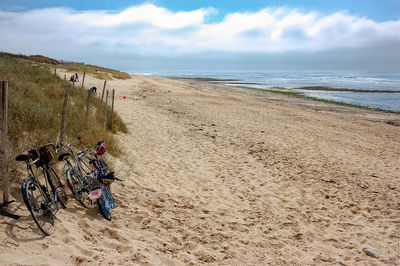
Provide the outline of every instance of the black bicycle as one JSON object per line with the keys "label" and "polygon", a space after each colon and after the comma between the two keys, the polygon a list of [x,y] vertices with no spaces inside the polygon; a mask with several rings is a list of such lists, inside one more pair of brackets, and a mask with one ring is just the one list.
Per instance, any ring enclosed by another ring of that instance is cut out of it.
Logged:
{"label": "black bicycle", "polygon": [[[17,156],[15,160],[25,162],[27,167],[28,177],[24,179],[21,188],[22,195],[25,203],[39,229],[46,235],[51,235],[55,230],[55,215],[59,208],[58,202],[65,209],[68,198],[67,194],[58,176],[53,168],[49,164],[53,157],[50,147],[57,153],[56,147],[51,143],[49,143],[26,152]],[[32,165],[36,165],[36,175],[33,169]],[[42,178],[37,178],[38,174],[42,176]]]}

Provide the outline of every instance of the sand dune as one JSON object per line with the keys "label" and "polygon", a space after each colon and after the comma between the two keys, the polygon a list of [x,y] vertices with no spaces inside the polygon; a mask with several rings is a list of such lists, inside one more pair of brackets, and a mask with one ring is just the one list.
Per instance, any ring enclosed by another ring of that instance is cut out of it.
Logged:
{"label": "sand dune", "polygon": [[[128,126],[130,134],[121,134],[119,138],[124,154],[118,159],[108,157],[114,164],[117,175],[126,181],[112,185],[118,207],[112,211],[113,221],[107,223],[96,210],[83,210],[74,199],[69,202],[68,208],[57,213],[57,230],[51,237],[43,237],[36,228],[16,190],[13,195],[18,201],[13,207],[15,212],[23,216],[18,222],[0,216],[0,264],[89,265],[102,263],[119,265],[142,264],[174,265],[207,263],[233,265],[315,265],[340,263],[349,265],[382,264],[395,264],[399,217],[400,129],[389,122],[398,121],[400,116],[335,106],[238,89],[202,82],[151,77],[136,76],[129,80],[115,80],[108,82],[108,87],[116,89],[116,109]],[[367,256],[361,249],[367,246],[373,246],[382,255],[378,259]],[[102,89],[102,81],[87,75],[86,87],[96,86]]]}

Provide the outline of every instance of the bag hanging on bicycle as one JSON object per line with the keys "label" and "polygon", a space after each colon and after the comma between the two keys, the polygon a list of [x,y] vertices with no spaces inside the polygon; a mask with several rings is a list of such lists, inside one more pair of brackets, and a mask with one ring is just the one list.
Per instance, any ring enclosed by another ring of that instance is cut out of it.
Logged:
{"label": "bag hanging on bicycle", "polygon": [[115,180],[114,172],[110,172],[106,174],[99,174],[98,179],[100,182],[107,185],[113,183]]}
{"label": "bag hanging on bicycle", "polygon": [[29,151],[28,150],[28,155],[31,160],[33,161],[37,159],[39,160],[34,164],[38,167],[40,167],[48,163],[53,159],[53,155],[48,146],[43,146],[45,147],[41,147],[38,149],[33,149]]}

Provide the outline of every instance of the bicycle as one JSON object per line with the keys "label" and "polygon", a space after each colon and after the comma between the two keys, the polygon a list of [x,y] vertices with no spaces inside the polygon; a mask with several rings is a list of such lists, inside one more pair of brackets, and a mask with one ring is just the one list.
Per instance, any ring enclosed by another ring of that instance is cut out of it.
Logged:
{"label": "bicycle", "polygon": [[92,200],[97,200],[97,205],[98,203],[100,213],[102,214],[104,218],[110,221],[112,220],[111,212],[110,211],[116,207],[114,199],[111,190],[111,183],[115,181],[115,180],[122,181],[122,180],[114,176],[114,172],[110,171],[110,169],[106,163],[100,156],[105,153],[105,146],[103,145],[104,141],[99,141],[94,148],[90,149],[94,157],[90,162],[93,166],[95,170],[94,172],[94,176],[99,183],[99,187],[93,190],[89,195]]}
{"label": "bicycle", "polygon": [[[81,139],[79,135],[76,140],[71,143],[66,145],[62,142],[56,147],[61,148],[67,148],[69,152],[63,151],[58,158],[59,161],[65,161],[67,168],[65,171],[65,176],[67,180],[67,185],[70,189],[75,197],[82,206],[86,208],[93,208],[93,202],[89,198],[89,194],[93,189],[93,176],[92,178],[93,171],[90,166],[90,162],[91,158],[86,155],[86,153],[89,149],[76,153],[72,150],[71,146]],[[75,166],[70,162],[69,157],[71,157],[74,162]]]}
{"label": "bicycle", "polygon": [[[21,188],[23,199],[32,217],[39,228],[45,235],[50,236],[55,230],[55,215],[59,208],[58,203],[60,203],[63,208],[66,208],[66,204],[68,199],[66,192],[55,171],[49,164],[53,157],[49,147],[52,147],[57,154],[57,148],[51,143],[50,143],[31,150],[16,157],[16,160],[25,162],[27,167],[28,177],[24,179]],[[40,168],[44,176],[45,184],[41,184],[39,180],[36,176],[31,165],[36,165],[36,173]]]}

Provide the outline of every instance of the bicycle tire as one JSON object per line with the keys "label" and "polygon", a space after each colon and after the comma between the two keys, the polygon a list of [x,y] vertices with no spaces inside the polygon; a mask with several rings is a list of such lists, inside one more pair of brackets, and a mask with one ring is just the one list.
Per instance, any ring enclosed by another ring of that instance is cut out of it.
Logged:
{"label": "bicycle tire", "polygon": [[102,190],[102,196],[98,199],[97,203],[98,203],[100,213],[101,213],[106,220],[111,221],[112,219],[111,212],[112,207],[110,206],[107,207],[106,200],[107,200],[106,197],[105,193],[108,193],[108,196],[112,198],[112,197],[109,193],[110,193],[106,187],[103,187]]}
{"label": "bicycle tire", "polygon": [[85,185],[77,173],[76,169],[72,168],[68,169],[66,173],[67,175],[67,179],[71,187],[70,187],[75,197],[82,206],[89,209],[92,207],[92,202],[89,198],[89,191],[85,186]]}
{"label": "bicycle tire", "polygon": [[57,194],[57,199],[60,203],[63,208],[66,208],[67,200],[68,202],[68,197],[64,187],[55,171],[52,167],[49,166],[48,171],[48,173],[50,180],[52,183],[55,189],[55,193]]}
{"label": "bicycle tire", "polygon": [[110,210],[105,207],[105,203],[104,199],[100,198],[99,200],[98,198],[98,202],[99,210],[102,215],[106,220],[111,221],[112,219],[111,215]]}
{"label": "bicycle tire", "polygon": [[84,171],[83,172],[82,174],[89,175],[93,173],[93,168],[90,163],[90,161],[93,159],[85,155],[82,155],[78,160],[80,168]]}
{"label": "bicycle tire", "polygon": [[32,217],[36,224],[39,228],[45,235],[50,236],[55,230],[55,216],[53,212],[50,207],[50,202],[46,195],[42,189],[33,177],[27,177],[24,181],[21,187],[21,192],[25,203]]}

